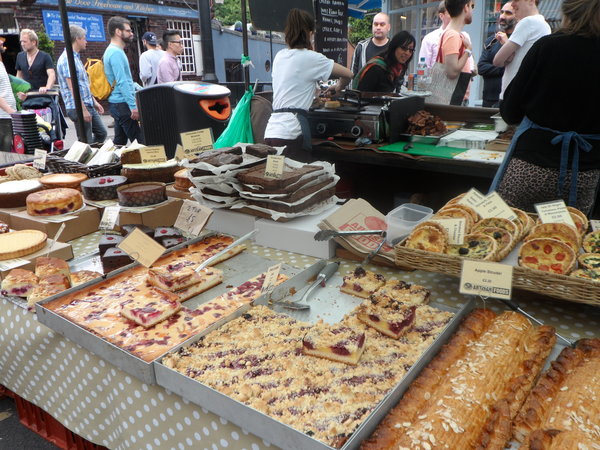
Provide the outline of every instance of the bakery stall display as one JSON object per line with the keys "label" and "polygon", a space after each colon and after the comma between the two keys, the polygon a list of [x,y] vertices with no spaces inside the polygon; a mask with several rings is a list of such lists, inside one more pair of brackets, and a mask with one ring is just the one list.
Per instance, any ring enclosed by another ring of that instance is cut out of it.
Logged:
{"label": "bakery stall display", "polygon": [[22,180],[13,180],[4,182],[0,184],[0,204],[4,208],[12,208],[25,206],[28,195],[43,190],[44,186],[39,181],[39,179],[24,179]]}
{"label": "bakery stall display", "polygon": [[27,213],[32,216],[49,216],[66,214],[83,208],[83,199],[81,194],[78,190],[70,188],[54,188],[32,193],[28,195],[26,199]]}
{"label": "bakery stall display", "polygon": [[127,182],[127,178],[119,175],[115,175],[113,176],[105,176],[88,179],[81,183],[81,188],[83,195],[86,200],[97,201],[112,200],[118,198],[117,189],[122,186]]}
{"label": "bakery stall display", "polygon": [[363,443],[362,449],[401,448],[421,449],[428,448],[503,448],[512,439],[511,424],[533,386],[556,341],[553,328],[547,326],[535,327],[527,319],[515,312],[507,312],[497,315],[489,310],[478,309],[467,316],[455,334],[410,386],[398,404],[383,420],[370,438]]}
{"label": "bakery stall display", "polygon": [[117,193],[119,205],[126,207],[137,207],[155,205],[163,202],[167,200],[166,189],[165,183],[161,182],[139,182],[131,184],[123,185],[117,188]]}
{"label": "bakery stall display", "polygon": [[0,185],[10,181],[21,180],[33,179],[37,179],[41,177],[42,173],[37,169],[31,166],[24,164],[16,164],[6,168],[5,171],[5,175],[0,176]]}
{"label": "bakery stall display", "polygon": [[31,254],[45,247],[47,239],[46,233],[36,230],[19,230],[0,234],[0,260],[6,260],[23,257]]}
{"label": "bakery stall display", "polygon": [[46,188],[50,189],[55,188],[67,188],[80,189],[81,183],[88,179],[87,175],[83,173],[53,173],[46,175],[42,176],[39,180],[42,185]]}

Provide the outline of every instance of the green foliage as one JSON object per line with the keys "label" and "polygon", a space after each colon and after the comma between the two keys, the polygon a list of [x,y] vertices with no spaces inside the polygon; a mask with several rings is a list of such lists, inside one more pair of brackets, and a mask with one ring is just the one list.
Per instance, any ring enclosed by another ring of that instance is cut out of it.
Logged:
{"label": "green foliage", "polygon": [[373,15],[380,11],[378,10],[370,10],[368,14],[362,19],[355,18],[351,17],[348,18],[348,22],[350,27],[350,32],[349,39],[352,44],[355,45],[361,40],[366,39],[372,36],[372,29]]}
{"label": "green foliage", "polygon": [[[236,21],[242,21],[241,2],[243,0],[225,0],[223,4],[214,4],[214,14],[215,18],[219,20],[224,26],[229,26],[234,25]],[[250,9],[249,7],[248,0],[246,0],[247,8],[247,20],[249,24],[251,21]]]}
{"label": "green foliage", "polygon": [[54,41],[51,40],[45,31],[43,25],[40,30],[36,33],[38,36],[39,41],[38,42],[38,48],[43,51],[49,54],[54,61],[54,52],[53,54],[54,46]]}

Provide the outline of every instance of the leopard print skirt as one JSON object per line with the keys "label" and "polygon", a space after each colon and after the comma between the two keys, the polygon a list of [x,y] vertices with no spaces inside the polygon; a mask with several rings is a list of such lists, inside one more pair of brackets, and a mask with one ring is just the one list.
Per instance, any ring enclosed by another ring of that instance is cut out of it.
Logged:
{"label": "leopard print skirt", "polygon": [[[534,204],[562,198],[567,205],[571,178],[571,170],[567,171],[565,183],[561,197],[558,193],[558,186],[559,170],[541,167],[517,158],[512,158],[499,185],[498,192],[509,205],[526,211],[535,212]],[[594,169],[592,170],[579,170],[577,178],[577,201],[575,207],[587,215],[590,214],[595,201],[598,184],[600,180],[600,170]]]}

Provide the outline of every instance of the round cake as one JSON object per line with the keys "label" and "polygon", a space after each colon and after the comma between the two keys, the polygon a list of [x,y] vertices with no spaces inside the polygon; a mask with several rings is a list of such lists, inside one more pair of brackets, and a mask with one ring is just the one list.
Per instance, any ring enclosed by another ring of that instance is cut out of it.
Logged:
{"label": "round cake", "polygon": [[47,238],[46,234],[37,230],[20,230],[2,234],[0,234],[0,260],[4,260],[17,258],[31,254],[41,249],[45,246]]}
{"label": "round cake", "polygon": [[8,233],[10,231],[9,226],[5,223],[0,221],[0,234]]}
{"label": "round cake", "polygon": [[125,184],[127,180],[127,177],[115,175],[113,176],[105,176],[86,180],[81,183],[81,188],[85,199],[93,201],[98,201],[116,199],[118,198],[117,192],[117,188]]}
{"label": "round cake", "polygon": [[24,179],[22,180],[16,180],[5,182],[0,184],[0,205],[4,208],[12,208],[26,205],[26,197],[30,194],[44,189],[41,183],[36,179]]}
{"label": "round cake", "polygon": [[175,180],[174,188],[180,191],[188,192],[190,187],[194,186],[193,185],[188,176],[188,169],[181,169],[174,174]]}
{"label": "round cake", "polygon": [[121,175],[126,176],[130,183],[153,181],[157,182],[170,183],[174,182],[174,174],[180,169],[176,160],[171,160],[161,163],[126,164],[122,166]]}
{"label": "round cake", "polygon": [[39,180],[45,188],[70,188],[79,189],[80,184],[84,181],[88,179],[87,175],[82,173],[55,173],[42,176]]}
{"label": "round cake", "polygon": [[27,209],[28,214],[34,216],[48,216],[65,214],[80,209],[83,205],[83,200],[80,192],[75,189],[69,188],[55,188],[29,194],[26,199]]}
{"label": "round cake", "polygon": [[166,187],[164,183],[156,182],[141,182],[122,186],[117,189],[118,201],[121,206],[129,207],[150,206],[167,200],[166,191]]}

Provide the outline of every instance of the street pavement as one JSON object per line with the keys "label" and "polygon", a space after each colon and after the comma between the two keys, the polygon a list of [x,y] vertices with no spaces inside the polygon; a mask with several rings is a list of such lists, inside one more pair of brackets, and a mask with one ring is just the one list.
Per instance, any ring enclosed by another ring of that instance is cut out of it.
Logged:
{"label": "street pavement", "polygon": [[[65,149],[71,148],[70,147],[77,139],[75,124],[66,116],[66,121],[68,125],[65,136],[63,140]],[[105,114],[101,116],[101,117],[104,124],[107,128],[108,132],[108,138],[113,139],[114,137],[114,128],[108,126],[113,124],[113,118],[109,114]]]}

